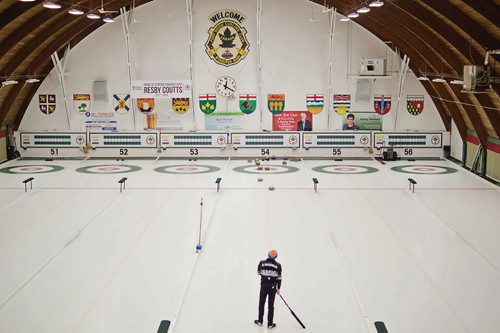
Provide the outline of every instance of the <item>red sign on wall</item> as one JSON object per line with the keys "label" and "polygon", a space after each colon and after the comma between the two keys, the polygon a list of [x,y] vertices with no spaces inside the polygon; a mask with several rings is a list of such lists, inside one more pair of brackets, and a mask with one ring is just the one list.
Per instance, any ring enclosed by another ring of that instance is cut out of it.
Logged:
{"label": "red sign on wall", "polygon": [[[273,131],[312,131],[312,121],[313,119],[312,114],[307,111],[284,111],[279,114],[273,114]],[[305,121],[302,119],[305,118]],[[301,115],[305,115],[305,117]]]}

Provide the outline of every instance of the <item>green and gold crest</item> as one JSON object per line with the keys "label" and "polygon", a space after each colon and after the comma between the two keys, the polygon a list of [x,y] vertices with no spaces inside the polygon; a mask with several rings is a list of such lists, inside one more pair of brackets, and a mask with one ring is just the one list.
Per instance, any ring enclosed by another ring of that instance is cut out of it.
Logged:
{"label": "green and gold crest", "polygon": [[208,31],[209,36],[205,45],[208,56],[216,63],[227,67],[240,63],[247,55],[249,51],[249,43],[246,36],[247,32],[242,25],[246,18],[241,12],[229,9],[214,12],[209,18],[214,25]]}

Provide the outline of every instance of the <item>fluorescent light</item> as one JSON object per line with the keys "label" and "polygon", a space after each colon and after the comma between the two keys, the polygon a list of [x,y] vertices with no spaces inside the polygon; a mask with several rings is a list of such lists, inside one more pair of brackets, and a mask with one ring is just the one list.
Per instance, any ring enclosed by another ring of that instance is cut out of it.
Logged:
{"label": "fluorescent light", "polygon": [[419,81],[429,81],[429,78],[425,76],[421,76],[417,78]]}
{"label": "fluorescent light", "polygon": [[344,17],[340,19],[341,22],[345,22],[350,21],[350,18],[348,17]]}
{"label": "fluorescent light", "polygon": [[83,15],[84,13],[83,11],[77,8],[74,8],[74,7],[68,10],[69,15],[70,14],[75,15]]}
{"label": "fluorescent light", "polygon": [[359,14],[355,12],[351,12],[353,13],[349,13],[347,16],[350,18],[355,18],[359,17]]}
{"label": "fluorescent light", "polygon": [[359,9],[358,8],[357,13],[366,13],[370,12],[370,8],[368,7],[363,7]]}
{"label": "fluorescent light", "polygon": [[114,19],[108,16],[107,16],[102,20],[107,23],[112,23],[116,21],[112,20]]}
{"label": "fluorescent light", "polygon": [[60,9],[61,7],[61,5],[56,2],[58,1],[46,1],[43,3],[43,7],[50,9]]}
{"label": "fluorescent light", "polygon": [[33,2],[37,0],[20,0],[18,1],[25,2]]}
{"label": "fluorescent light", "polygon": [[435,78],[431,81],[433,82],[440,83],[444,83],[447,81],[441,78]]}
{"label": "fluorescent light", "polygon": [[384,2],[383,1],[375,0],[377,1],[372,1],[369,5],[369,7],[380,7],[384,5]]}
{"label": "fluorescent light", "polygon": [[28,79],[24,82],[29,83],[35,83],[40,82],[40,80],[36,78],[32,78]]}
{"label": "fluorescent light", "polygon": [[2,84],[3,86],[12,85],[18,84],[18,81],[14,80],[5,80],[7,81],[3,81]]}
{"label": "fluorescent light", "polygon": [[92,19],[98,19],[101,17],[94,12],[91,12],[87,14],[87,18]]}
{"label": "fluorescent light", "polygon": [[464,83],[464,82],[460,80],[453,80],[449,82],[452,84],[461,85],[465,84]]}

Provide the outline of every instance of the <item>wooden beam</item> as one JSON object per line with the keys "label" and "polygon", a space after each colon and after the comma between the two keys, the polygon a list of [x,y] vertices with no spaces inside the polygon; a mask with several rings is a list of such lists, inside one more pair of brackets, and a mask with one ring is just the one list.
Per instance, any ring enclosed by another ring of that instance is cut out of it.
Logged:
{"label": "wooden beam", "polygon": [[465,3],[470,7],[490,21],[493,24],[499,25],[500,19],[500,5],[494,3],[490,0],[461,0]]}
{"label": "wooden beam", "polygon": [[0,16],[0,30],[9,24],[23,14],[38,5],[40,5],[36,2],[22,2],[16,1],[6,10],[3,11]]}

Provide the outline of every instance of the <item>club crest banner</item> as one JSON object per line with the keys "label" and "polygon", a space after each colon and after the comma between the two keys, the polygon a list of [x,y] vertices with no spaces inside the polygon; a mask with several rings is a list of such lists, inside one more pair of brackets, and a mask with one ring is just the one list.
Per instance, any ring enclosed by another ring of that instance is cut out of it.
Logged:
{"label": "club crest banner", "polygon": [[128,94],[114,94],[113,96],[114,108],[115,112],[121,115],[127,114],[130,109],[129,103],[130,99],[130,95]]}
{"label": "club crest banner", "polygon": [[324,103],[324,95],[320,94],[313,94],[311,95],[306,95],[306,105],[307,109],[310,113],[314,115],[318,114],[323,111]]}
{"label": "club crest banner", "polygon": [[91,108],[91,95],[89,94],[74,94],[73,97],[73,105],[76,112],[81,115],[85,115],[89,113]]}
{"label": "club crest banner", "polygon": [[200,109],[203,113],[208,114],[209,114],[213,113],[216,109],[217,100],[215,94],[207,94],[203,95],[199,95],[199,101]]}
{"label": "club crest banner", "polygon": [[137,101],[137,106],[139,110],[142,114],[149,114],[153,112],[155,106],[155,102],[154,98],[138,98]]}
{"label": "club crest banner", "polygon": [[349,95],[345,95],[337,94],[333,96],[334,98],[333,107],[334,105],[334,111],[340,115],[344,115],[350,111],[351,101],[351,96]]}
{"label": "club crest banner", "polygon": [[189,100],[189,98],[173,98],[172,101],[172,108],[174,112],[181,115],[186,113],[189,109],[190,105]]}
{"label": "club crest banner", "polygon": [[189,98],[191,95],[191,81],[187,80],[181,80],[177,81],[132,81],[131,90],[131,97],[134,98],[180,98]]}
{"label": "club crest banner", "polygon": [[209,37],[205,44],[206,52],[210,58],[217,64],[228,67],[240,63],[248,54],[250,45],[246,36],[247,31],[242,24],[247,19],[245,15],[235,10],[229,9],[224,9],[211,14],[208,19],[214,24],[208,31]]}
{"label": "club crest banner", "polygon": [[248,114],[249,114],[253,113],[256,109],[257,101],[256,102],[257,97],[256,95],[248,94],[243,94],[245,95],[240,95],[239,103],[240,109],[243,113]]}
{"label": "club crest banner", "polygon": [[424,108],[424,96],[422,95],[407,95],[407,111],[412,115],[416,116],[420,115],[423,112]]}
{"label": "club crest banner", "polygon": [[389,94],[388,96],[382,95],[378,95],[374,96],[374,108],[375,112],[381,115],[386,115],[384,114],[390,113],[389,112],[391,108],[391,97]]}
{"label": "club crest banner", "polygon": [[39,95],[39,108],[42,113],[47,114],[52,114],[56,109],[56,95],[48,95],[42,94],[44,95]]}
{"label": "club crest banner", "polygon": [[268,108],[270,112],[274,114],[278,114],[282,112],[284,110],[285,106],[285,94],[268,94]]}

